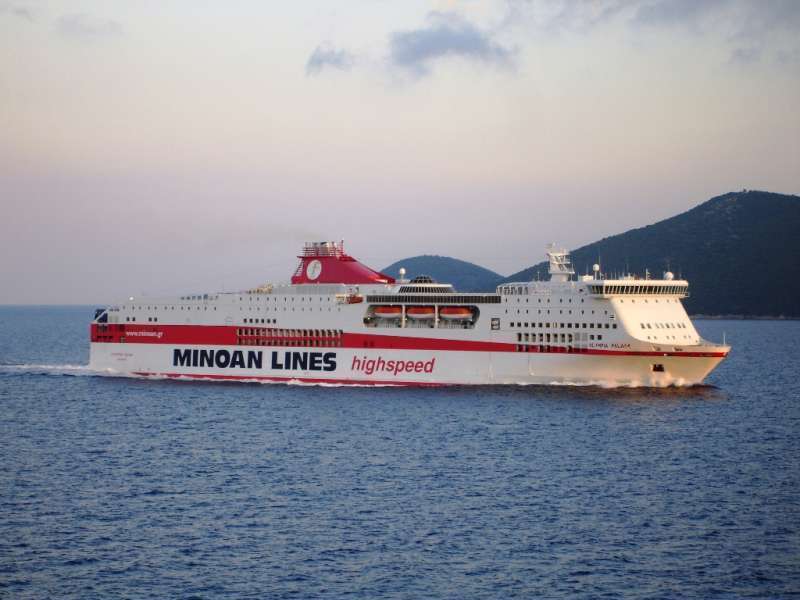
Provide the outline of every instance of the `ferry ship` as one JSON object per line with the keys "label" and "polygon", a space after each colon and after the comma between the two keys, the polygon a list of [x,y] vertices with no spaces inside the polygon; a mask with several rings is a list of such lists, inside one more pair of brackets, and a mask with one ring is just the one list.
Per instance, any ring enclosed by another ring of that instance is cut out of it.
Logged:
{"label": "ferry ship", "polygon": [[174,297],[132,298],[96,311],[91,327],[90,368],[127,375],[176,378],[374,385],[588,384],[615,386],[681,386],[699,384],[727,355],[731,347],[702,340],[680,302],[688,295],[688,283],[666,272],[661,279],[628,275],[608,279],[595,264],[591,275],[576,276],[567,252],[552,245],[547,248],[550,280],[502,284],[492,293],[460,293],[451,285],[423,276],[408,280],[402,268],[397,279],[367,267],[345,252],[342,242],[306,243],[289,284],[267,284],[243,292],[193,294]]}

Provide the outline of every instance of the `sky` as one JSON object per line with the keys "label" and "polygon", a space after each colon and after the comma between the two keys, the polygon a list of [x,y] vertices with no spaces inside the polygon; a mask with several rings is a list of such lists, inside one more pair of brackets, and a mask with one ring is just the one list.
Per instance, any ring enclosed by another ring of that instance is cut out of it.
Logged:
{"label": "sky", "polygon": [[508,275],[541,260],[547,242],[573,248],[680,213],[716,195],[745,188],[800,194],[800,2],[793,0],[625,0],[305,1],[233,0],[229,2],[76,0],[0,0],[0,304],[108,303],[135,296],[237,290],[289,279],[304,241],[344,240],[348,251],[375,269],[420,253],[454,256]]}

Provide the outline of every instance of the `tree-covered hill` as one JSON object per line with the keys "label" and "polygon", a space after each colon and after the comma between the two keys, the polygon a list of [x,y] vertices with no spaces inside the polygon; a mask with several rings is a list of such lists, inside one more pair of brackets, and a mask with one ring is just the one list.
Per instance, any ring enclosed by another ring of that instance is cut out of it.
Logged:
{"label": "tree-covered hill", "polygon": [[[642,274],[647,269],[658,278],[667,268],[690,282],[690,297],[684,302],[690,314],[800,317],[800,197],[759,191],[741,191],[715,197],[686,212],[651,225],[606,238],[572,251],[573,263],[577,272],[582,273],[599,260],[605,273],[632,272]],[[526,281],[535,277],[546,278],[547,263],[540,263],[507,277],[505,281]]]}
{"label": "tree-covered hill", "polygon": [[393,277],[397,277],[399,268],[403,266],[406,270],[406,278],[411,279],[420,275],[427,275],[433,277],[436,281],[453,284],[458,291],[494,291],[498,282],[502,280],[502,276],[490,270],[472,263],[453,258],[433,255],[424,255],[404,259],[396,262],[380,271]]}

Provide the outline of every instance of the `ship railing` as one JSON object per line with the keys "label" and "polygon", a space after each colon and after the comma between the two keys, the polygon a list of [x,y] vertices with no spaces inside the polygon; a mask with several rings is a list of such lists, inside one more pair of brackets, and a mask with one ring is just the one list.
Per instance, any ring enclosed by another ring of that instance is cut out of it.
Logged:
{"label": "ship railing", "polygon": [[314,242],[305,244],[302,250],[301,257],[328,256],[338,257],[344,255],[344,250],[343,243],[331,242],[324,242],[320,243]]}

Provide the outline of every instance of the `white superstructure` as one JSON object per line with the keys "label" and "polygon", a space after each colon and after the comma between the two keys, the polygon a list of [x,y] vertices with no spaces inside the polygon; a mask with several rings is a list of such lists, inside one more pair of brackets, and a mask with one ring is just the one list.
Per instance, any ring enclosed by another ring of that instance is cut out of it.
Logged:
{"label": "white superstructure", "polygon": [[699,384],[731,349],[702,340],[680,302],[688,293],[688,283],[665,272],[663,280],[628,276],[607,280],[596,264],[593,274],[576,278],[566,250],[548,247],[550,281],[510,283],[499,286],[494,294],[457,293],[452,286],[424,278],[397,280],[372,270],[345,253],[341,242],[307,243],[290,285],[268,284],[245,292],[185,295],[178,297],[131,299],[98,311],[91,327],[91,368],[130,374],[173,377],[402,385],[563,383],[658,386]]}

